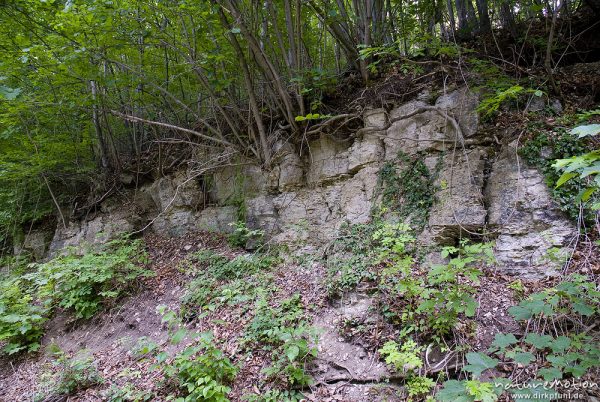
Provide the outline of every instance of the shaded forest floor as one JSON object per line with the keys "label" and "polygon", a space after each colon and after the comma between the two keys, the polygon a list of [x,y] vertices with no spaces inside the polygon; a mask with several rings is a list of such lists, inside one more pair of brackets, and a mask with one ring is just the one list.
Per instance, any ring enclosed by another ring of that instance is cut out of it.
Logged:
{"label": "shaded forest floor", "polygon": [[[355,289],[333,298],[327,289],[331,283],[321,255],[304,255],[301,259],[280,251],[272,263],[247,276],[239,276],[241,283],[225,282],[215,285],[220,291],[211,299],[192,308],[187,295],[194,290],[194,279],[206,275],[211,266],[198,259],[208,251],[231,260],[249,255],[245,250],[231,247],[223,236],[199,231],[180,238],[168,238],[152,235],[144,238],[150,260],[148,267],[156,274],[142,283],[139,291],[124,298],[117,306],[83,323],[68,318],[68,314],[56,314],[49,324],[43,342],[45,353],[10,362],[3,360],[0,372],[0,400],[90,401],[105,400],[166,400],[178,391],[166,378],[159,361],[168,364],[186,345],[194,343],[193,332],[212,332],[215,343],[240,369],[231,385],[230,400],[239,401],[265,394],[270,389],[288,390],[289,394],[273,393],[273,398],[255,400],[292,400],[295,390],[303,389],[303,397],[312,401],[403,401],[408,399],[406,388],[402,385],[405,375],[382,361],[383,357],[378,351],[386,342],[398,338],[400,327],[384,317],[383,301],[372,289],[373,283],[363,282]],[[528,282],[497,274],[493,267],[481,267],[484,273],[476,287],[477,312],[472,318],[461,317],[455,325],[451,339],[463,350],[486,351],[498,333],[511,333],[521,337],[524,329],[508,314],[508,309],[531,293],[551,285],[555,280]],[[309,386],[297,387],[281,372],[265,374],[264,370],[274,364],[282,350],[270,350],[268,339],[257,342],[256,333],[266,329],[260,325],[266,325],[268,329],[282,325],[303,329],[302,336],[312,340],[317,350],[316,357],[302,359],[302,369],[313,378]],[[52,380],[65,369],[49,351],[48,345],[57,345],[68,358],[81,359],[90,358],[101,380],[74,390],[71,396],[52,395]],[[464,363],[462,353],[428,349],[424,369],[427,375],[454,378]],[[597,255],[589,243],[581,242],[574,261],[587,269],[599,270]],[[177,324],[188,329],[183,339],[174,342],[174,329],[164,312],[172,311],[184,319]],[[515,368],[503,366],[485,372],[487,378],[510,374]],[[598,381],[598,377],[591,371],[588,379]]]}

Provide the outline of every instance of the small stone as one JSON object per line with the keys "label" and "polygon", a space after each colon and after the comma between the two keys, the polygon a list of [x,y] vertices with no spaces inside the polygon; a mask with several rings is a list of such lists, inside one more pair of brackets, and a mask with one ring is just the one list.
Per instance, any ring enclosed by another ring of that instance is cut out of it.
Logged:
{"label": "small stone", "polygon": [[184,248],[185,251],[189,251],[192,247],[191,245],[185,245]]}

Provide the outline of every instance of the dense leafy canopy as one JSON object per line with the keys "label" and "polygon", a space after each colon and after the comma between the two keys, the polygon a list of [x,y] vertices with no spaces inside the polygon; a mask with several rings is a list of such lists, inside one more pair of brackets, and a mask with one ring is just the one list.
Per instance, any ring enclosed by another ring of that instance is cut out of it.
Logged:
{"label": "dense leafy canopy", "polygon": [[199,1],[177,0],[13,0],[0,3],[0,90],[0,240],[15,235],[23,223],[34,221],[72,201],[77,191],[86,191],[91,175],[118,172],[126,162],[136,160],[154,145],[174,142],[226,149],[255,159],[267,167],[271,162],[276,139],[301,136],[307,125],[317,124],[332,112],[323,105],[323,98],[345,73],[355,71],[365,85],[377,70],[378,60],[386,56],[409,57],[426,54],[457,54],[456,41],[503,26],[515,34],[519,23],[535,18],[549,18],[583,6],[579,1],[548,4],[526,1],[490,1],[336,0]]}

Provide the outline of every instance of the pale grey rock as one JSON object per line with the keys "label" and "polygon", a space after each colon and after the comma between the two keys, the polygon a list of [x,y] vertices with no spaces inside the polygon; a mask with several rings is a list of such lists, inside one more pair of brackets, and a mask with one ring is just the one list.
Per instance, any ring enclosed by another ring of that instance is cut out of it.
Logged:
{"label": "pale grey rock", "polygon": [[477,108],[479,105],[479,98],[477,94],[465,88],[461,88],[439,97],[436,102],[435,106],[446,111],[451,113],[456,119],[460,127],[465,138],[469,138],[475,135],[478,131],[479,117],[477,112]]}
{"label": "pale grey rock", "polygon": [[387,127],[387,114],[384,108],[378,108],[376,109],[368,109],[363,112],[364,128],[373,128],[382,130]]}
{"label": "pale grey rock", "polygon": [[15,247],[15,254],[18,255],[24,252],[29,253],[35,261],[40,261],[44,259],[53,236],[51,231],[41,229],[39,230],[32,230],[28,233],[26,233],[22,243]]}
{"label": "pale grey rock", "polygon": [[233,161],[234,166],[225,166],[221,168],[217,168],[213,176],[213,182],[214,186],[211,192],[212,200],[219,204],[223,205],[230,201],[235,197],[242,196],[245,198],[256,196],[265,191],[268,186],[268,174],[262,171],[260,167],[249,163],[248,161]]}
{"label": "pale grey rock", "polygon": [[573,223],[568,220],[553,201],[549,190],[541,173],[536,169],[527,167],[522,160],[517,160],[516,143],[512,143],[503,150],[493,165],[486,193],[489,206],[489,227],[498,233],[496,244],[496,257],[503,271],[526,278],[538,278],[555,274],[571,251],[577,231]]}
{"label": "pale grey rock", "polygon": [[300,158],[294,151],[283,156],[279,165],[278,186],[279,191],[288,191],[301,186],[304,180],[304,172],[302,160]]}
{"label": "pale grey rock", "polygon": [[309,142],[308,153],[309,165],[307,175],[307,182],[312,185],[330,182],[340,178],[348,173],[348,155],[347,151],[349,144],[345,142],[334,140],[326,135],[322,135],[319,139]]}
{"label": "pale grey rock", "polygon": [[140,224],[140,219],[138,215],[129,210],[122,210],[107,214],[101,214],[88,221],[78,221],[68,223],[66,230],[61,224],[58,225],[48,249],[49,256],[54,256],[69,249],[78,254],[82,254],[89,250],[97,250],[102,245],[109,241],[117,238],[124,234],[129,233],[137,229]]}
{"label": "pale grey rock", "polygon": [[273,197],[266,195],[262,195],[257,197],[245,200],[246,214],[246,223],[249,228],[254,229],[263,230],[266,236],[270,237],[280,232],[279,231],[279,219],[277,211],[274,205]]}
{"label": "pale grey rock", "polygon": [[382,137],[384,132],[365,134],[362,139],[357,139],[348,151],[348,171],[353,174],[367,165],[379,162],[383,159],[385,152],[383,141],[380,137]]}
{"label": "pale grey rock", "polygon": [[437,113],[433,111],[425,111],[408,118],[401,118],[427,105],[420,101],[412,101],[395,109],[390,112],[390,120],[401,119],[396,121],[386,130],[386,134],[384,139],[385,149],[385,160],[392,160],[397,158],[399,152],[409,155],[413,155],[419,152],[424,152],[443,151],[450,148],[453,143],[455,136],[445,120]]}
{"label": "pale grey rock", "polygon": [[196,228],[203,230],[214,231],[220,233],[230,233],[234,231],[233,224],[237,221],[238,213],[238,209],[234,206],[226,206],[222,207],[209,207],[203,210],[199,213],[195,223]]}
{"label": "pale grey rock", "polygon": [[150,193],[155,203],[161,211],[165,211],[171,208],[183,207],[196,208],[204,203],[204,194],[195,177],[187,175],[185,171],[181,171],[172,176],[161,177],[153,183],[150,189]]}
{"label": "pale grey rock", "polygon": [[442,189],[436,195],[437,200],[430,212],[428,226],[431,237],[439,244],[453,244],[456,239],[467,234],[467,231],[479,231],[485,226],[487,213],[484,203],[483,192],[484,179],[483,175],[486,154],[484,149],[478,148],[464,153],[448,154],[443,157],[441,171],[435,184]]}
{"label": "pale grey rock", "polygon": [[161,235],[176,236],[180,236],[190,231],[195,229],[195,224],[196,216],[193,210],[186,208],[172,208],[161,214],[154,219],[152,225],[152,230],[156,233]]}

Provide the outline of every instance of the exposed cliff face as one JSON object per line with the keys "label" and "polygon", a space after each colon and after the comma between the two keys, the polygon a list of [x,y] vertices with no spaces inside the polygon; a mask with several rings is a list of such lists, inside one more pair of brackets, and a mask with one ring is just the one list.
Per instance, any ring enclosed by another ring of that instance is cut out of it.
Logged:
{"label": "exposed cliff face", "polygon": [[366,223],[370,221],[372,208],[380,202],[378,189],[379,172],[384,163],[392,161],[402,168],[398,155],[419,156],[431,170],[440,169],[434,183],[440,188],[420,239],[423,243],[454,244],[460,237],[481,235],[496,240],[496,254],[502,271],[524,277],[540,277],[553,273],[560,264],[548,258],[549,251],[569,254],[569,244],[576,232],[574,226],[558,211],[539,171],[529,168],[519,161],[515,143],[499,145],[480,133],[477,112],[477,96],[462,88],[428,102],[427,96],[403,105],[387,113],[383,110],[368,110],[364,114],[365,129],[358,132],[356,138],[343,141],[324,135],[312,141],[300,153],[289,144],[279,144],[275,167],[269,172],[262,172],[259,167],[244,162],[213,171],[211,191],[203,191],[198,178],[188,171],[162,178],[135,192],[133,207],[128,210],[103,205],[101,214],[89,221],[72,223],[67,230],[58,228],[50,247],[53,252],[65,246],[103,241],[117,233],[139,229],[151,222],[149,230],[177,235],[196,228],[228,232],[243,209],[249,227],[263,230],[275,242],[295,243],[299,246],[317,248],[334,238],[343,223]]}

